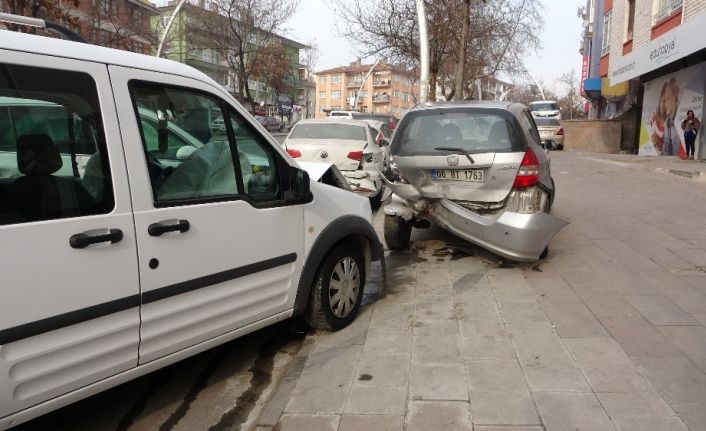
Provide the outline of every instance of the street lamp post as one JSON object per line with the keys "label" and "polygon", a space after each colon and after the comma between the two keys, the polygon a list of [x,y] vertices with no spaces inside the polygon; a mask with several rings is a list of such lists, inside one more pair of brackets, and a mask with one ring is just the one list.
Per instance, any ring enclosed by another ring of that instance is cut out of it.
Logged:
{"label": "street lamp post", "polygon": [[429,45],[425,7],[424,0],[416,0],[417,18],[419,28],[420,46],[420,65],[421,69],[420,84],[420,102],[424,103],[428,102],[429,96]]}
{"label": "street lamp post", "polygon": [[365,83],[375,68],[380,62],[382,60],[379,60],[375,62],[375,63],[369,70],[367,74],[366,74],[354,99],[353,108],[353,110],[357,110],[357,106],[358,100],[360,95],[363,90]]}
{"label": "street lamp post", "polygon": [[187,0],[180,0],[179,4],[175,8],[161,36],[156,55],[158,57],[160,57],[166,37],[174,21],[180,10]]}

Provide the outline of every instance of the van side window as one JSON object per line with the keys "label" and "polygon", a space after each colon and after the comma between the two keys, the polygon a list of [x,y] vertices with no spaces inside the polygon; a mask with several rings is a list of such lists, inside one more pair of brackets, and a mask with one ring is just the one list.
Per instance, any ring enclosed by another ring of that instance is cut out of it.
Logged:
{"label": "van side window", "polygon": [[112,187],[98,96],[95,81],[87,73],[6,64],[0,63],[0,225],[110,213],[114,206]]}
{"label": "van side window", "polygon": [[231,111],[230,117],[239,154],[245,195],[257,202],[269,202],[281,199],[279,172],[275,152],[267,142],[263,142],[259,134],[250,127],[249,123],[236,113]]}
{"label": "van side window", "polygon": [[140,128],[155,202],[155,206],[171,206],[223,199],[230,199],[238,194],[236,167],[231,144],[228,139],[220,102],[215,98],[200,92],[149,84],[131,83],[130,88]]}

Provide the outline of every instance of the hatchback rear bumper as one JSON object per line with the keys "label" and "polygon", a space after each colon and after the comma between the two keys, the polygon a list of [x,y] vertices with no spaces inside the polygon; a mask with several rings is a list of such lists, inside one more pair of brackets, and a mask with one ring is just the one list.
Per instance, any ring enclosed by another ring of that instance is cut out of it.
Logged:
{"label": "hatchback rear bumper", "polygon": [[446,199],[442,199],[433,203],[430,214],[434,222],[450,232],[510,260],[526,262],[536,261],[550,241],[568,222],[546,213],[524,214],[507,211],[488,216],[480,215],[465,209]]}

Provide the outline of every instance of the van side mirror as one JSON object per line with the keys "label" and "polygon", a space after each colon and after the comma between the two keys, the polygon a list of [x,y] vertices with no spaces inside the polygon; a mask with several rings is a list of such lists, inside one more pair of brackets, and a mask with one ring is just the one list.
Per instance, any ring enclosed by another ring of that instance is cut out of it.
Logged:
{"label": "van side mirror", "polygon": [[289,192],[286,194],[285,201],[293,204],[308,202],[311,196],[310,183],[310,179],[307,172],[297,167],[291,166],[289,169]]}

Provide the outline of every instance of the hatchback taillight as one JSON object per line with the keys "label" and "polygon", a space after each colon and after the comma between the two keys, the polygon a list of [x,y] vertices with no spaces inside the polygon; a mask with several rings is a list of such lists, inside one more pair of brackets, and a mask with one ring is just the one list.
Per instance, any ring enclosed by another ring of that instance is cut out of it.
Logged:
{"label": "hatchback taillight", "polygon": [[557,135],[563,136],[564,134],[564,129],[562,128],[560,128],[556,134]]}
{"label": "hatchback taillight", "polygon": [[293,149],[289,149],[289,148],[285,151],[293,158],[298,158],[302,156],[302,154],[299,150]]}
{"label": "hatchback taillight", "polygon": [[539,162],[534,152],[531,148],[528,147],[524,155],[513,185],[513,188],[520,189],[535,186],[539,181],[539,177],[540,169]]}
{"label": "hatchback taillight", "polygon": [[347,158],[352,160],[361,161],[363,158],[363,151],[354,151],[348,153]]}

